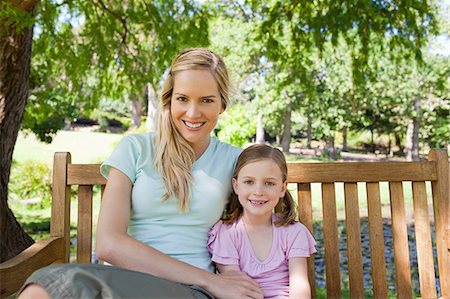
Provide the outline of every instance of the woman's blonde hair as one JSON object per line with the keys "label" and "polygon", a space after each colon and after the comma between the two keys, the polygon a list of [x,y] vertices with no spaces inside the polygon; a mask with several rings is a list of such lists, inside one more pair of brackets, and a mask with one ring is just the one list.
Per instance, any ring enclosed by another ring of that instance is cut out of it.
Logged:
{"label": "woman's blonde hair", "polygon": [[195,153],[193,149],[181,135],[176,128],[170,112],[171,101],[174,85],[174,77],[179,72],[187,70],[209,70],[217,83],[224,111],[229,104],[230,90],[230,82],[227,69],[221,57],[208,49],[202,48],[193,48],[184,50],[173,59],[169,73],[164,83],[158,108],[158,116],[156,124],[156,133],[154,139],[155,152],[153,158],[154,166],[162,177],[166,190],[162,200],[165,201],[172,197],[178,198],[179,204],[179,210],[185,212],[189,210],[189,201],[191,196],[192,166],[196,159]]}
{"label": "woman's blonde hair", "polygon": [[[240,154],[232,178],[237,179],[241,169],[248,164],[263,160],[270,160],[276,163],[281,171],[283,184],[287,179],[287,164],[283,153],[278,149],[268,145],[262,144],[256,144],[247,148]],[[291,195],[287,189],[284,196],[280,200],[275,208],[275,212],[280,217],[275,222],[275,226],[285,226],[296,222],[295,204]],[[241,216],[243,212],[243,208],[239,201],[237,194],[233,191],[230,197],[229,203],[227,205],[224,218],[224,223],[231,224],[238,220]]]}

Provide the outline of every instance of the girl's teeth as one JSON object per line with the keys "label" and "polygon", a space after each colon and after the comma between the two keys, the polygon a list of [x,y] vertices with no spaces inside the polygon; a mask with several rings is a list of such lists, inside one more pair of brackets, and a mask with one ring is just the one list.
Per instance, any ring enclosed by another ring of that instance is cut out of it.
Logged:
{"label": "girl's teeth", "polygon": [[251,200],[249,201],[253,204],[262,205],[266,203],[265,201],[255,201]]}

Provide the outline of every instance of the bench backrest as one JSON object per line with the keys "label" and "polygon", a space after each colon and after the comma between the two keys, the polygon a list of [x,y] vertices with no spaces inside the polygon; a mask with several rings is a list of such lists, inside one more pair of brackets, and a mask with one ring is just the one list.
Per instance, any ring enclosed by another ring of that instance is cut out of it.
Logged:
{"label": "bench backrest", "polygon": [[[385,247],[393,246],[397,297],[410,299],[413,295],[405,204],[403,182],[412,182],[413,208],[419,279],[421,297],[425,298],[450,297],[450,250],[449,165],[448,156],[445,151],[430,151],[429,161],[411,162],[347,162],[325,163],[289,163],[289,171],[288,182],[296,185],[299,218],[314,234],[312,201],[314,197],[312,184],[320,182],[319,195],[322,199],[322,215],[317,217],[323,222],[323,242],[316,245],[324,247],[327,297],[341,297],[341,272],[340,253],[345,250],[348,261],[348,279],[351,297],[360,298],[364,297],[364,281],[362,248],[358,186],[364,185],[366,190],[367,214],[369,231],[371,271],[374,298],[388,298],[387,273],[387,269],[385,257]],[[51,224],[51,237],[62,237],[64,241],[64,261],[69,262],[70,222],[70,187],[78,184],[77,263],[91,263],[93,219],[97,217],[92,215],[92,198],[94,185],[104,186],[106,182],[100,173],[98,164],[71,164],[70,153],[56,153],[54,158],[53,189],[53,202]],[[380,186],[381,182],[387,182],[389,191],[393,245],[387,245],[383,236],[383,222]],[[336,206],[336,185],[344,184],[346,249],[339,248],[338,221]],[[314,264],[314,256],[308,259],[308,271],[314,298],[316,295],[316,270]],[[428,197],[431,197],[433,218],[430,225]],[[431,194],[427,194],[426,182],[431,182]],[[435,240],[430,236],[434,224]],[[433,251],[437,251],[437,260],[433,256]]]}

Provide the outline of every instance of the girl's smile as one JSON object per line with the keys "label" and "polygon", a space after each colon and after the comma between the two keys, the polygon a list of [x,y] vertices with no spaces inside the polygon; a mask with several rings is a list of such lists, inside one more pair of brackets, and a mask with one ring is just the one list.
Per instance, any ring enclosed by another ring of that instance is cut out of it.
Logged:
{"label": "girl's smile", "polygon": [[270,221],[272,213],[280,198],[284,197],[287,187],[287,182],[282,180],[282,172],[276,163],[268,159],[264,159],[249,163],[240,169],[237,179],[233,179],[233,187],[243,208],[244,214],[244,218],[258,219],[262,221]]}

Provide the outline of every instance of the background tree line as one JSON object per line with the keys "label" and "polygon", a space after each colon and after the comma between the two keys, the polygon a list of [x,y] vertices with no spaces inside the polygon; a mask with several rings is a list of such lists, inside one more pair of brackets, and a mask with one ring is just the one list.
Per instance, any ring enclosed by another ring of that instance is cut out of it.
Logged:
{"label": "background tree line", "polygon": [[161,81],[173,55],[185,47],[207,46],[221,54],[229,67],[237,87],[236,101],[219,124],[219,137],[239,145],[256,134],[256,141],[263,142],[265,133],[277,138],[285,151],[289,150],[292,135],[300,132],[305,135],[309,148],[313,139],[325,140],[332,155],[335,150],[335,136],[338,131],[344,136],[343,149],[345,149],[347,131],[370,131],[373,136],[387,135],[391,143],[406,151],[410,159],[418,159],[419,146],[446,147],[450,139],[449,118],[450,106],[449,57],[430,53],[428,49],[430,39],[437,34],[449,34],[448,20],[439,16],[437,2],[416,0],[382,1],[365,0],[273,1],[229,1],[221,0],[201,2],[190,0],[147,1],[139,0],[65,0],[0,1],[0,124],[1,139],[0,166],[1,261],[14,256],[33,242],[22,230],[7,205],[8,185],[14,145],[20,128],[31,130],[43,141],[49,142],[56,131],[63,128],[66,122],[100,112],[106,103],[130,103],[131,126],[139,126],[144,113],[150,127]]}

